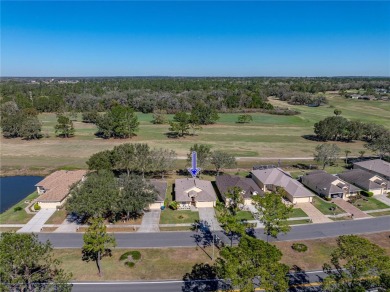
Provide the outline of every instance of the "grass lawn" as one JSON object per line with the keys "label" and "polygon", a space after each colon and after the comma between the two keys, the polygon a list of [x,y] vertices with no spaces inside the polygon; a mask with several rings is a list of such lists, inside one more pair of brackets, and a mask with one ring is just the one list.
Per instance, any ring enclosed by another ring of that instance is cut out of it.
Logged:
{"label": "grass lawn", "polygon": [[[328,202],[316,196],[317,197],[313,197],[313,205],[321,212],[326,215],[335,215],[344,213],[346,212],[335,204]],[[337,207],[336,208],[334,211],[329,209],[333,207]]]}
{"label": "grass lawn", "polygon": [[[322,270],[322,265],[326,262],[330,262],[330,255],[336,246],[336,238],[328,238],[324,239],[295,241],[283,242],[276,242],[272,244],[276,245],[283,253],[282,262],[291,267],[295,265],[304,270]],[[364,235],[360,235],[366,238],[385,249],[388,255],[390,255],[390,243],[389,238],[390,232],[383,232],[381,233],[377,233]],[[303,243],[308,246],[308,250],[302,253],[292,250],[291,245],[296,242]]]}
{"label": "grass lawn", "polygon": [[334,221],[341,221],[348,220],[352,220],[351,216],[342,216],[344,217],[341,217],[329,218]]}
{"label": "grass lawn", "polygon": [[[8,139],[0,138],[2,159],[1,171],[6,171],[42,169],[53,169],[61,167],[86,167],[85,162],[91,154],[108,149],[123,143],[136,142],[148,143],[152,147],[160,147],[175,150],[179,156],[185,156],[191,146],[195,143],[203,143],[211,145],[214,150],[222,150],[241,157],[266,157],[275,158],[275,164],[279,157],[304,157],[311,156],[319,142],[306,139],[302,136],[313,134],[313,124],[333,114],[334,108],[340,109],[344,117],[351,120],[358,119],[366,122],[370,121],[390,127],[387,118],[390,107],[390,102],[351,100],[337,96],[329,96],[329,105],[313,108],[305,106],[299,106],[289,105],[281,101],[271,99],[271,103],[299,110],[302,114],[294,116],[281,116],[262,113],[252,113],[253,122],[243,125],[235,123],[240,113],[219,113],[220,118],[216,124],[204,126],[202,130],[197,135],[178,139],[167,138],[168,124],[162,125],[151,124],[152,114],[137,113],[140,123],[138,134],[131,139],[112,139],[106,140],[94,137],[96,126],[92,124],[81,123],[81,114],[74,124],[76,137],[65,139],[55,137],[54,128],[56,121],[55,113],[43,113],[38,116],[42,124],[42,133],[51,137],[34,141],[27,141],[19,139]],[[341,153],[347,149],[351,151],[350,156],[357,155],[359,151],[363,149],[364,142],[358,141],[353,143],[335,142],[341,149]],[[168,115],[168,119],[172,119],[172,115]],[[370,155],[369,150],[365,155]],[[240,161],[238,167],[242,167]],[[252,165],[257,163],[251,161]]]}
{"label": "grass lawn", "polygon": [[298,208],[294,208],[293,210],[292,208],[292,214],[291,212],[290,218],[306,217],[308,217],[308,216],[302,209]]}
{"label": "grass lawn", "polygon": [[194,220],[199,220],[199,214],[200,213],[187,210],[172,210],[168,208],[167,208],[161,212],[160,220],[160,224],[172,224],[189,223],[193,223],[196,221]]}
{"label": "grass lawn", "polygon": [[0,233],[3,232],[15,232],[21,228],[15,227],[0,227]]}
{"label": "grass lawn", "polygon": [[370,213],[370,215],[375,217],[382,216],[386,216],[390,215],[390,211],[381,211],[383,212],[378,212]]}
{"label": "grass lawn", "polygon": [[288,225],[296,225],[303,224],[307,224],[311,223],[310,219],[303,219],[301,220],[290,220],[288,221]]}
{"label": "grass lawn", "polygon": [[253,220],[254,218],[251,212],[249,211],[238,211],[236,216],[238,220]]}
{"label": "grass lawn", "polygon": [[45,224],[62,224],[62,222],[66,219],[67,213],[65,209],[60,209],[62,210],[56,210],[54,214],[47,220]]}
{"label": "grass lawn", "polygon": [[[34,192],[1,214],[0,215],[0,224],[24,224],[28,222],[34,215],[27,214],[24,209],[28,204],[24,202],[26,201],[30,201],[38,197],[38,196],[37,192]],[[22,210],[14,212],[14,208],[16,207],[22,207]]]}
{"label": "grass lawn", "polygon": [[[54,249],[54,256],[62,261],[61,267],[66,271],[73,273],[73,280],[81,281],[88,280],[94,281],[115,280],[137,280],[182,279],[186,273],[191,271],[193,265],[200,263],[211,263],[211,260],[203,250],[199,248],[197,251],[195,247],[193,248],[186,248],[146,249],[137,249],[141,254],[141,260],[137,262],[134,268],[129,268],[119,261],[120,256],[127,251],[135,249],[114,249],[112,253],[112,257],[105,257],[101,262],[102,266],[103,276],[99,278],[95,262],[85,262],[81,260],[81,249]],[[206,251],[208,254],[212,254],[211,248],[207,248]]]}
{"label": "grass lawn", "polygon": [[356,201],[353,205],[363,211],[373,210],[384,209],[390,208],[389,206],[383,203],[372,197],[363,197],[363,198],[356,200]]}

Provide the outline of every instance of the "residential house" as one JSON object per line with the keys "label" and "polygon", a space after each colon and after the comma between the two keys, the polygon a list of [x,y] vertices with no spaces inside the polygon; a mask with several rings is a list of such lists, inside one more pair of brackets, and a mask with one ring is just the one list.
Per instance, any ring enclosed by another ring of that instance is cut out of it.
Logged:
{"label": "residential house", "polygon": [[299,182],[291,177],[291,175],[279,168],[271,168],[267,169],[262,169],[252,170],[251,173],[252,179],[256,182],[263,192],[275,192],[279,186],[286,191],[288,200],[295,204],[298,203],[311,202],[314,195],[309,191]]}
{"label": "residential house", "polygon": [[210,181],[202,180],[195,178],[187,178],[185,179],[176,179],[174,188],[175,192],[175,200],[180,204],[178,208],[190,208],[190,206],[199,207],[215,207],[217,198],[217,196],[212,185]]}
{"label": "residential house", "polygon": [[157,192],[157,198],[155,202],[149,205],[149,209],[152,210],[156,210],[161,209],[162,206],[164,206],[164,202],[166,197],[167,187],[167,182],[163,180],[160,180],[155,179],[148,181],[153,185]]}
{"label": "residential house", "polygon": [[84,180],[87,173],[87,170],[79,170],[71,171],[61,170],[53,173],[46,177],[41,181],[36,184],[38,194],[40,195],[37,199],[38,204],[43,208],[53,209],[62,206],[66,200],[69,194],[70,188],[75,184],[79,182]]}
{"label": "residential house", "polygon": [[362,169],[377,175],[388,181],[390,181],[390,163],[383,160],[377,159],[373,160],[368,160],[355,163],[354,162],[353,168],[356,169]]}
{"label": "residential house", "polygon": [[226,174],[217,176],[216,180],[216,184],[219,191],[223,199],[226,203],[226,197],[225,195],[231,188],[236,187],[240,188],[244,201],[244,205],[248,205],[252,204],[252,196],[261,195],[261,197],[264,193],[252,178],[243,178],[238,176],[234,176]]}
{"label": "residential house", "polygon": [[360,189],[351,184],[344,181],[342,179],[321,170],[315,171],[302,176],[301,179],[302,183],[307,187],[320,196],[327,198],[341,198],[345,200],[349,197],[355,195],[359,193]]}
{"label": "residential house", "polygon": [[375,195],[379,195],[388,193],[390,187],[389,182],[377,175],[362,169],[353,169],[348,171],[347,171],[338,175],[341,179],[354,185],[366,191],[372,192]]}

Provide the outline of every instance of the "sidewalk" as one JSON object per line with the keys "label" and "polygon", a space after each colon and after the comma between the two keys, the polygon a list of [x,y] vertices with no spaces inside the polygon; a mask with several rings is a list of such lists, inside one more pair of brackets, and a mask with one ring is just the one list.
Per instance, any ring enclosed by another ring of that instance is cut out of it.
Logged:
{"label": "sidewalk", "polygon": [[57,209],[41,209],[31,220],[20,229],[16,232],[19,233],[23,233],[40,232],[46,221],[53,215],[56,210]]}

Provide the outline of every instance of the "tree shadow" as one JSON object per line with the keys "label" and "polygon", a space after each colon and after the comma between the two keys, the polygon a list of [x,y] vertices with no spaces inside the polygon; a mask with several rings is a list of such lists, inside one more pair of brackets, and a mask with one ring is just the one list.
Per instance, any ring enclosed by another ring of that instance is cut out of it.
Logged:
{"label": "tree shadow", "polygon": [[306,271],[302,269],[298,266],[294,265],[291,272],[287,274],[289,278],[289,291],[295,292],[322,291],[320,287],[307,287],[303,285],[312,282],[322,282],[323,278],[317,275],[315,280],[311,279],[310,278]]}
{"label": "tree shadow", "polygon": [[196,264],[192,267],[192,271],[190,273],[186,273],[183,278],[184,283],[182,289],[183,292],[194,292],[217,291],[219,288],[219,282],[217,278],[217,273],[215,267],[208,264],[200,263],[202,264]]}
{"label": "tree shadow", "polygon": [[321,139],[316,135],[309,134],[307,135],[302,135],[301,137],[307,140],[314,141],[325,141]]}

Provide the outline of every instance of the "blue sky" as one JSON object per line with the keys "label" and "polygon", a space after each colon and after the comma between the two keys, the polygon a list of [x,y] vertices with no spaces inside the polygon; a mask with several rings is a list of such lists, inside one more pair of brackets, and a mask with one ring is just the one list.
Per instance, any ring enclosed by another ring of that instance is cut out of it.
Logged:
{"label": "blue sky", "polygon": [[385,1],[375,2],[350,1],[344,2],[303,1],[273,2],[260,1],[244,2],[162,2],[137,2],[47,1],[41,2],[1,1],[1,76],[339,76],[343,75],[390,76],[390,2]]}

